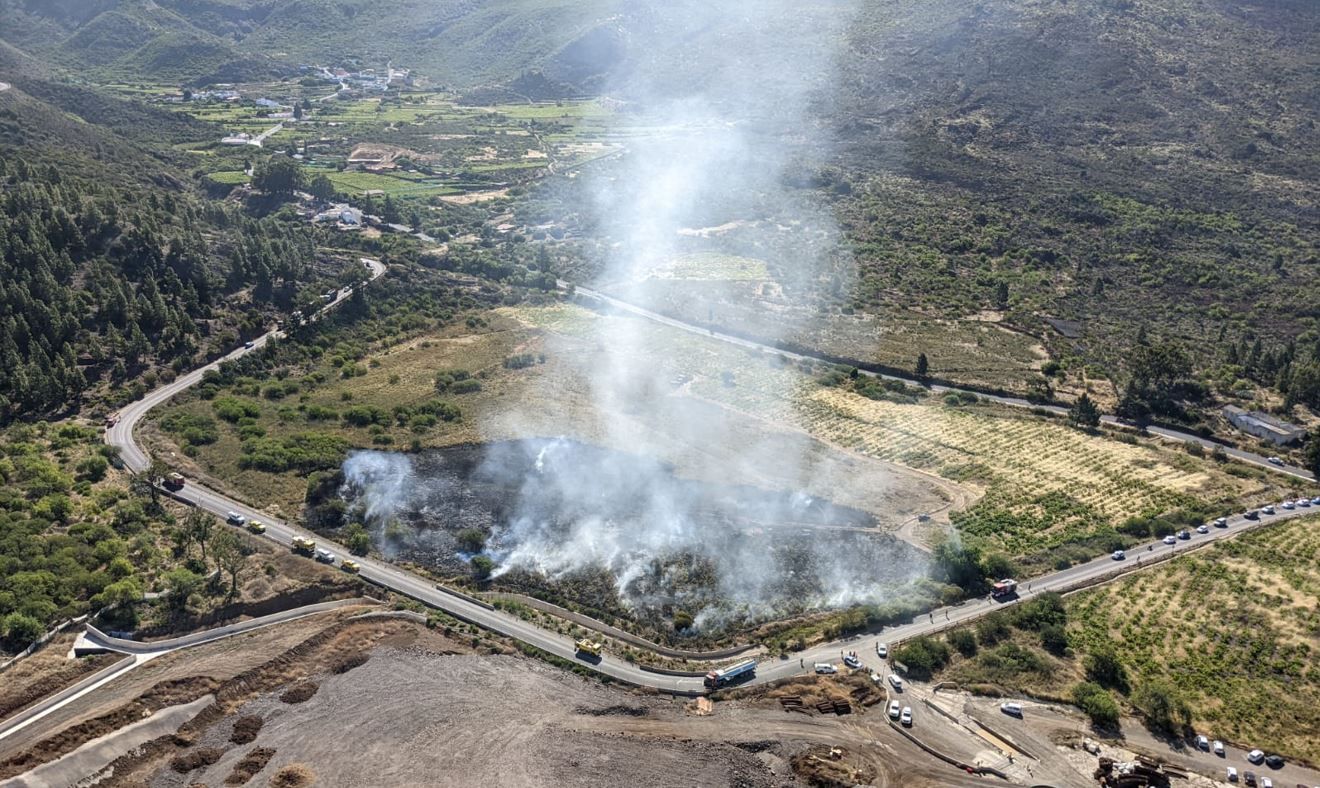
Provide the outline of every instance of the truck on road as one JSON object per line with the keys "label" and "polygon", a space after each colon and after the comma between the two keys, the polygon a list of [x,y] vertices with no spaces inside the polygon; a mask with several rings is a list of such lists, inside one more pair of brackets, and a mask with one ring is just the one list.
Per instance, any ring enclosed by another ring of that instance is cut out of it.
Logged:
{"label": "truck on road", "polygon": [[751,678],[754,674],[757,665],[756,661],[748,659],[728,667],[709,671],[704,680],[705,686],[710,689],[716,689]]}
{"label": "truck on road", "polygon": [[175,471],[165,476],[162,480],[162,486],[166,489],[172,491],[177,491],[182,489],[185,484],[185,477]]}
{"label": "truck on road", "polygon": [[598,658],[602,655],[603,645],[604,644],[584,638],[575,642],[575,647],[576,653]]}
{"label": "truck on road", "polygon": [[294,536],[292,540],[292,549],[296,552],[310,555],[314,553],[316,545],[313,540],[300,536]]}
{"label": "truck on road", "polygon": [[993,584],[991,594],[994,599],[1008,599],[1016,596],[1017,592],[1018,581],[1011,579],[1003,579]]}

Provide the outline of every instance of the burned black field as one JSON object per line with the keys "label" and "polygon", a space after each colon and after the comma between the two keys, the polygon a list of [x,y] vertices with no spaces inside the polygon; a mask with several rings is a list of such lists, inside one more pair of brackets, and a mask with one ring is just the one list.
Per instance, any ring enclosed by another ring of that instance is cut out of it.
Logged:
{"label": "burned black field", "polygon": [[489,559],[490,585],[648,624],[647,629],[689,629],[707,632],[821,609],[883,603],[926,573],[923,553],[877,529],[871,514],[797,493],[677,478],[667,466],[650,459],[562,439],[533,439],[449,448],[412,455],[360,452],[346,462],[344,495],[348,506],[368,523],[375,547],[391,558],[430,567],[444,573],[482,574],[480,555]]}

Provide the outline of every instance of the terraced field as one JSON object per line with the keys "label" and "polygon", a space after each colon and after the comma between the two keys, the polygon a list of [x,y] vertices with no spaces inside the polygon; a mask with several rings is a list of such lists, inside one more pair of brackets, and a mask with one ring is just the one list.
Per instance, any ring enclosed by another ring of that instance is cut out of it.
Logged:
{"label": "terraced field", "polygon": [[1316,659],[1320,640],[1320,518],[1305,518],[1229,540],[1151,571],[1076,596],[1069,600],[1070,640],[1079,653],[1112,644],[1134,685],[1157,678],[1176,688],[1193,712],[1195,728],[1211,737],[1255,747],[1267,742],[1283,752],[1320,760],[1320,663]]}

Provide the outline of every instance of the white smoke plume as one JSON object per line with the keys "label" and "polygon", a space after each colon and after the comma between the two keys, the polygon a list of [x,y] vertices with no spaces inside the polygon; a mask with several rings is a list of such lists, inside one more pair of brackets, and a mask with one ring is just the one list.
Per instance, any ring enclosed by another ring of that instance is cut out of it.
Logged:
{"label": "white smoke plume", "polygon": [[[606,567],[615,575],[621,597],[640,608],[689,610],[704,626],[810,608],[888,601],[905,584],[925,574],[919,552],[867,529],[864,519],[790,491],[763,496],[677,480],[655,457],[671,456],[662,444],[738,446],[726,479],[705,479],[711,483],[758,478],[761,468],[791,469],[796,478],[817,479],[806,455],[785,451],[785,441],[749,439],[716,408],[686,408],[673,397],[673,386],[647,338],[657,329],[641,319],[598,320],[597,353],[575,370],[589,384],[596,429],[582,429],[612,448],[625,448],[633,459],[593,455],[571,441],[492,444],[476,476],[507,491],[508,501],[494,519],[488,550],[500,563],[496,574],[518,569],[558,577],[586,567]],[[619,297],[643,299],[646,276],[678,255],[682,229],[741,221],[781,236],[786,225],[827,240],[793,261],[783,277],[807,285],[835,275],[832,218],[795,174],[825,162],[830,141],[816,113],[828,101],[836,66],[854,10],[852,1],[805,5],[787,0],[680,0],[643,4],[625,14],[631,55],[609,92],[624,103],[619,122],[627,149],[620,162],[595,178],[595,226],[608,255],[597,279]],[[382,462],[374,451],[354,455],[345,470],[377,516],[418,507],[415,467],[387,482],[374,469]],[[649,426],[657,421],[629,417],[640,412],[665,415],[663,435]],[[818,480],[813,489],[848,484],[848,479]],[[844,519],[843,528],[829,527],[835,515]]]}

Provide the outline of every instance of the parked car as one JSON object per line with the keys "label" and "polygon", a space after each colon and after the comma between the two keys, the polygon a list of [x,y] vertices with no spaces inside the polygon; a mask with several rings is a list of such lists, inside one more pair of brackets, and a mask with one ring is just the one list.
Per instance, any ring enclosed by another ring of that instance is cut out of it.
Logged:
{"label": "parked car", "polygon": [[850,653],[844,656],[843,661],[849,668],[854,669],[860,668],[861,664],[859,659],[854,653]]}
{"label": "parked car", "polygon": [[263,534],[266,530],[265,524],[257,520],[252,520],[247,523],[247,530],[254,534]]}
{"label": "parked car", "polygon": [[238,525],[242,525],[246,522],[246,518],[242,515],[233,511],[229,511],[226,516],[226,519],[229,524]]}
{"label": "parked car", "polygon": [[1195,744],[1198,750],[1207,751],[1209,750],[1209,741],[1207,737],[1203,735],[1198,735],[1195,739]]}
{"label": "parked car", "polygon": [[1254,772],[1247,770],[1243,775],[1243,781],[1246,786],[1253,787],[1258,785],[1256,776]]}
{"label": "parked car", "polygon": [[1265,758],[1265,754],[1259,749],[1253,749],[1247,753],[1246,758],[1250,763],[1259,764],[1263,762]]}
{"label": "parked car", "polygon": [[897,691],[901,692],[903,687],[903,680],[895,674],[888,674],[887,679],[891,686]]}
{"label": "parked car", "polygon": [[1313,505],[1320,506],[1320,496],[1317,496],[1313,498],[1312,497],[1311,502]]}
{"label": "parked car", "polygon": [[1120,549],[1114,551],[1110,557],[1114,560],[1125,560],[1125,551]]}
{"label": "parked car", "polygon": [[1272,456],[1267,458],[1268,462],[1277,466],[1281,466],[1284,465],[1283,461],[1280,457]]}
{"label": "parked car", "polygon": [[1280,505],[1281,508],[1287,510],[1292,510],[1295,508],[1295,504],[1291,501],[1283,501]]}
{"label": "parked car", "polygon": [[1191,533],[1187,529],[1183,529],[1178,535],[1178,539],[1189,540],[1191,537]]}
{"label": "parked car", "polygon": [[322,563],[331,564],[335,562],[336,558],[335,554],[327,549],[323,548],[319,548],[315,550],[315,560]]}
{"label": "parked car", "polygon": [[1282,756],[1275,754],[1268,754],[1264,760],[1266,765],[1274,769],[1280,769],[1286,764]]}
{"label": "parked car", "polygon": [[1227,768],[1227,781],[1230,782],[1234,782],[1234,783],[1238,781],[1238,772],[1236,768],[1231,766]]}
{"label": "parked car", "polygon": [[1169,535],[1163,538],[1164,544],[1168,545],[1172,545],[1176,544],[1177,539],[1173,535]]}
{"label": "parked car", "polygon": [[877,685],[881,685],[883,681],[881,675],[874,671],[871,671],[869,675],[870,680]]}
{"label": "parked car", "polygon": [[1310,507],[1311,503],[1309,499],[1304,497],[1296,500],[1295,504],[1299,507]]}
{"label": "parked car", "polygon": [[1215,755],[1222,757],[1225,755],[1225,750],[1223,742],[1219,740],[1216,740],[1212,742],[1211,748]]}
{"label": "parked car", "polygon": [[913,716],[911,708],[904,706],[900,715],[900,721],[902,725],[910,727],[913,723]]}
{"label": "parked car", "polygon": [[1205,525],[1199,525],[1196,530],[1198,534],[1209,534],[1209,527]]}
{"label": "parked car", "polygon": [[816,674],[824,675],[828,675],[837,673],[837,668],[831,663],[825,662],[827,663],[814,663],[814,670]]}
{"label": "parked car", "polygon": [[357,561],[350,559],[344,559],[341,563],[341,569],[346,572],[353,574],[357,574],[360,573],[360,565]]}
{"label": "parked car", "polygon": [[877,642],[876,648],[877,656],[883,659],[887,658],[888,652],[888,648],[887,644],[881,642]]}
{"label": "parked car", "polygon": [[1267,776],[1262,776],[1260,782],[1261,788],[1273,788],[1273,783],[1271,778]]}
{"label": "parked car", "polygon": [[1260,511],[1252,509],[1254,510],[1248,510],[1244,512],[1244,518],[1250,520],[1255,520],[1259,519]]}
{"label": "parked car", "polygon": [[1214,522],[1214,526],[1222,528],[1228,526],[1228,519],[1225,517],[1219,517]]}
{"label": "parked car", "polygon": [[247,341],[243,343],[245,349],[253,349],[255,346],[253,341]]}
{"label": "parked car", "polygon": [[1267,505],[1261,508],[1261,513],[1268,515],[1273,515],[1276,513],[1273,505]]}
{"label": "parked car", "polygon": [[888,716],[892,719],[899,719],[901,711],[901,707],[898,701],[891,701],[888,707]]}
{"label": "parked car", "polygon": [[1013,702],[1006,702],[1001,704],[1000,708],[1003,713],[1019,718],[1023,716],[1023,709],[1020,703]]}

